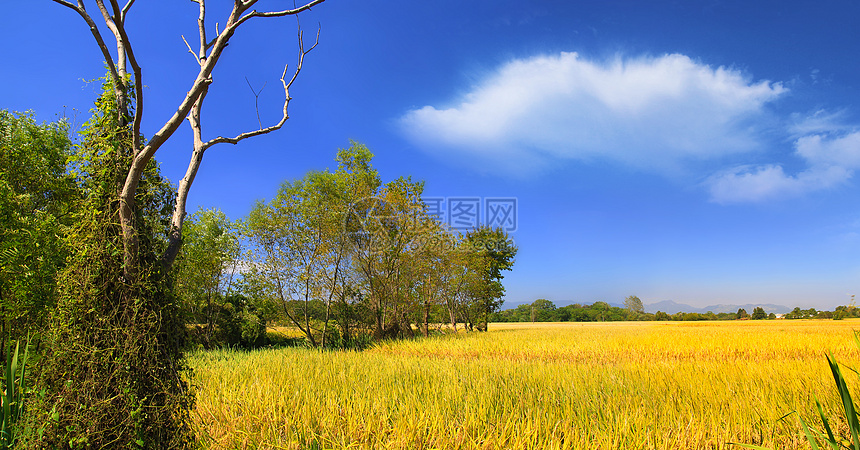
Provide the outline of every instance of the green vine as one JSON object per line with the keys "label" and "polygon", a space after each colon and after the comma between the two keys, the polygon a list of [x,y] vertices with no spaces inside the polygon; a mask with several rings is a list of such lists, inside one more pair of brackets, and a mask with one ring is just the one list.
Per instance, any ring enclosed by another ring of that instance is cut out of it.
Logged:
{"label": "green vine", "polygon": [[77,224],[67,238],[73,254],[58,279],[59,298],[46,339],[47,353],[42,367],[41,382],[47,393],[31,415],[35,423],[49,422],[42,434],[27,445],[37,448],[187,448],[191,442],[188,414],[194,399],[181,375],[185,369],[182,352],[185,330],[172,295],[170,276],[162,267],[157,256],[164,246],[172,189],[159,174],[154,162],[146,169],[136,196],[136,219],[140,245],[137,257],[138,275],[134,280],[124,279],[122,234],[119,222],[119,194],[131,163],[131,131],[116,112],[116,104],[110,83],[105,83],[103,93],[97,102],[92,119],[85,126],[73,168],[87,196]]}

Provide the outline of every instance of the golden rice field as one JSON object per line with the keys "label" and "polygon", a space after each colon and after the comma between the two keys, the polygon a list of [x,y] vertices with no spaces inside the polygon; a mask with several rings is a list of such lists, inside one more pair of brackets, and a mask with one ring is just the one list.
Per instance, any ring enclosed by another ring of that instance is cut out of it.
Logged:
{"label": "golden rice field", "polygon": [[[816,395],[837,422],[837,401],[824,353],[830,350],[843,365],[860,368],[860,357],[851,330],[860,328],[860,321],[775,321],[530,324],[491,324],[489,333],[454,334],[428,339],[385,343],[363,352],[313,350],[294,348],[253,351],[214,351],[194,353],[191,358],[197,390],[195,425],[206,446],[215,449],[342,449],[701,449],[734,448],[728,442],[742,442],[782,449],[807,448],[796,414],[779,421],[784,414],[794,411],[813,422]],[[856,387],[856,376],[848,370],[849,386]]]}

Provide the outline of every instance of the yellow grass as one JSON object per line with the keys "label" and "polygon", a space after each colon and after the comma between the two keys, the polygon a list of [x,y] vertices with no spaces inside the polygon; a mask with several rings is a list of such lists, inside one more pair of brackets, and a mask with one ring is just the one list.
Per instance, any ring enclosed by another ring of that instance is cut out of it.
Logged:
{"label": "yellow grass", "polygon": [[[795,414],[780,422],[782,415],[795,410],[814,423],[814,397],[818,397],[839,424],[833,383],[824,355],[831,350],[841,364],[860,368],[860,354],[853,343],[852,328],[860,329],[860,321],[778,321],[743,322],[542,324],[491,324],[489,333],[450,335],[432,339],[384,343],[364,352],[322,352],[306,349],[283,349],[248,352],[215,351],[195,353],[191,358],[198,395],[195,417],[198,432],[210,448],[227,449],[245,448],[524,449],[696,449],[727,448],[726,442],[742,442],[780,448],[807,448]],[[851,387],[857,377],[846,370]]]}

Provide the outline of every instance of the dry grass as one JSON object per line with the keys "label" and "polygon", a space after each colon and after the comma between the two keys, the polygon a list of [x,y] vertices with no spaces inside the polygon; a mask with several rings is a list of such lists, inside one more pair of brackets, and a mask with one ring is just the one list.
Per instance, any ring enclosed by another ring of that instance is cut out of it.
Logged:
{"label": "dry grass", "polygon": [[831,350],[844,365],[860,367],[860,356],[853,343],[852,328],[860,328],[859,321],[779,321],[671,323],[493,324],[489,333],[456,334],[431,339],[385,343],[363,352],[323,352],[298,348],[244,352],[218,351],[196,353],[192,357],[198,391],[196,418],[198,430],[209,448],[234,448],[537,449],[585,448],[590,449],[696,449],[725,448],[727,442],[743,442],[788,449],[805,447],[796,416],[778,421],[785,413],[796,410],[812,422],[815,395],[836,415],[836,400],[824,353]]}

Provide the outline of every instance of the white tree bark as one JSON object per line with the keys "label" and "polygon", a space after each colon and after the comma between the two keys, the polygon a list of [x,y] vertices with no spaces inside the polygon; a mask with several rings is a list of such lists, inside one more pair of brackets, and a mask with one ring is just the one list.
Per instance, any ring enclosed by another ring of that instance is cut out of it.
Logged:
{"label": "white tree bark", "polygon": [[243,133],[231,138],[220,137],[203,142],[200,118],[204,98],[212,81],[212,74],[231,38],[241,25],[253,18],[293,16],[326,0],[312,0],[295,8],[276,11],[259,11],[250,9],[260,0],[234,0],[232,10],[223,28],[212,41],[207,41],[205,20],[206,0],[191,0],[199,4],[198,26],[200,45],[196,55],[200,68],[186,95],[180,102],[175,112],[148,141],[144,146],[140,139],[140,129],[144,108],[142,72],[133,52],[131,42],[125,30],[125,18],[136,0],[128,0],[121,9],[118,0],[95,0],[105,25],[112,33],[116,42],[117,55],[112,55],[91,15],[87,11],[83,0],[52,0],[73,10],[86,22],[108,66],[113,84],[122,125],[128,125],[129,91],[126,63],[132,67],[134,115],[131,119],[132,147],[132,162],[120,194],[119,218],[123,233],[125,277],[129,280],[136,279],[139,267],[139,251],[138,226],[135,222],[135,196],[143,171],[158,150],[173,134],[187,116],[192,127],[194,138],[192,154],[186,175],[180,183],[170,232],[168,249],[161,259],[167,269],[171,266],[181,246],[181,234],[188,194],[206,149],[218,143],[236,143],[251,137],[269,133],[281,128],[288,118],[289,89],[301,70],[305,55],[316,46],[318,39],[310,49],[304,50],[301,29],[299,29],[299,61],[291,79],[286,81],[286,67],[281,79],[286,94],[282,119],[275,125]]}

